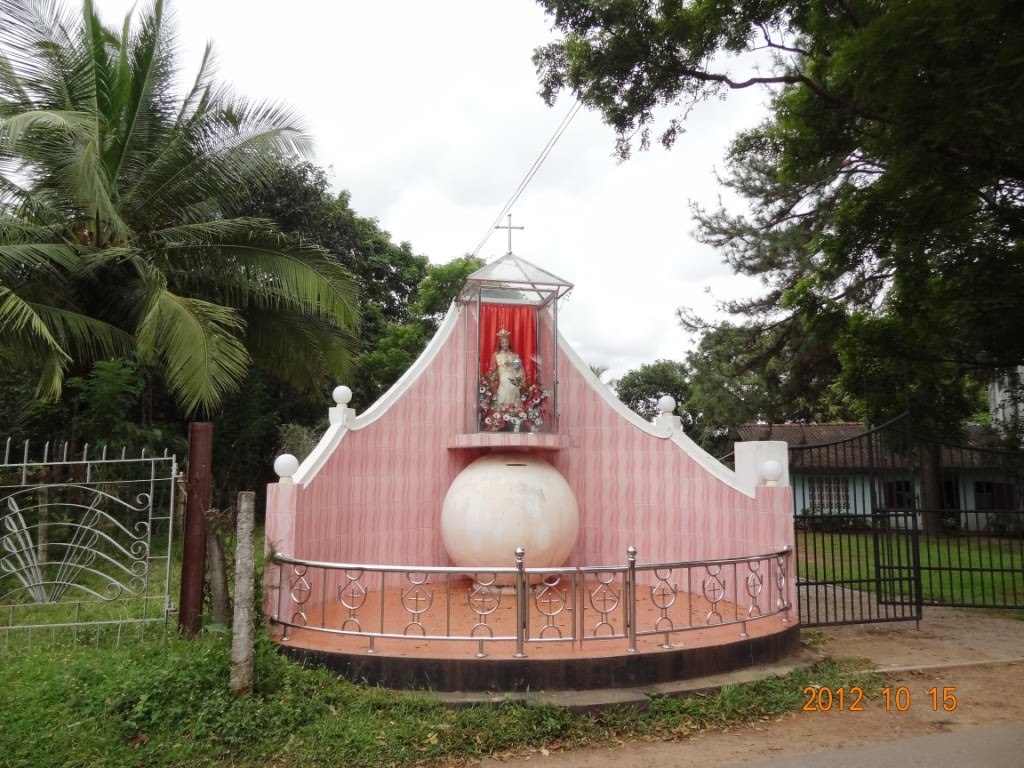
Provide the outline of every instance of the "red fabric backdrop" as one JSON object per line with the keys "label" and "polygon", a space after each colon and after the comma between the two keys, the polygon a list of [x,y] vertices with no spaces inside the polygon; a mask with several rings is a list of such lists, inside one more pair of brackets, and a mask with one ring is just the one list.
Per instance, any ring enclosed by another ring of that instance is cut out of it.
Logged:
{"label": "red fabric backdrop", "polygon": [[498,346],[499,339],[497,333],[502,327],[510,331],[510,345],[522,360],[526,382],[531,383],[536,380],[536,359],[537,326],[536,309],[531,306],[524,306],[483,303],[481,307],[480,332],[480,364],[482,373],[486,374],[491,370],[494,354]]}

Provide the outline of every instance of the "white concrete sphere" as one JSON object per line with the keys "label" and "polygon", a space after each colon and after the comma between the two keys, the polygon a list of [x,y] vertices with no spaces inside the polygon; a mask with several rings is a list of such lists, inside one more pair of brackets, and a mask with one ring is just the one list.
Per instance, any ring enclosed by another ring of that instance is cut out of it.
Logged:
{"label": "white concrete sphere", "polygon": [[277,475],[282,478],[289,478],[293,476],[299,467],[299,463],[296,457],[291,454],[282,454],[274,461],[274,470]]}
{"label": "white concrete sphere", "polygon": [[483,456],[466,467],[453,481],[443,502],[441,524],[444,544],[451,559],[458,567],[510,567],[515,565],[515,549],[525,547],[525,567],[561,567],[576,544],[579,526],[578,505],[571,487],[558,471],[543,459],[524,453],[496,453]]}
{"label": "white concrete sphere", "polygon": [[353,395],[352,391],[348,386],[340,385],[335,388],[332,393],[332,396],[337,405],[342,406],[346,406],[351,400]]}
{"label": "white concrete sphere", "polygon": [[776,482],[781,479],[783,471],[780,462],[773,459],[768,459],[761,466],[761,473],[764,479],[769,482]]}
{"label": "white concrete sphere", "polygon": [[657,407],[660,412],[664,414],[669,414],[674,412],[677,404],[675,399],[670,395],[664,395],[658,400]]}

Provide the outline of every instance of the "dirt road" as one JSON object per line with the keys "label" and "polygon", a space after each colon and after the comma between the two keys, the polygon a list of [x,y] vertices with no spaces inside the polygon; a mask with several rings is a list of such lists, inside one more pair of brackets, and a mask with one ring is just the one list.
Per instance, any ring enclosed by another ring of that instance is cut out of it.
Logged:
{"label": "dirt road", "polygon": [[1024,623],[1011,615],[949,609],[929,609],[919,631],[912,623],[843,627],[807,634],[833,657],[858,657],[882,670],[905,667],[918,669],[891,674],[892,686],[888,707],[884,697],[863,701],[863,711],[794,712],[776,720],[706,734],[676,742],[635,742],[545,755],[538,751],[502,762],[489,759],[482,766],[534,764],[552,768],[700,768],[710,765],[725,766],[783,755],[795,755],[837,748],[1005,723],[1024,722]]}

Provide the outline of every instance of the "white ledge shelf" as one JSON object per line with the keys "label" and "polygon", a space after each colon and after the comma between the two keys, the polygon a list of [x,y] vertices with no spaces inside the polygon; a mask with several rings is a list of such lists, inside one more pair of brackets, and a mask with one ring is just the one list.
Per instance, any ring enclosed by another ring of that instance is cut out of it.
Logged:
{"label": "white ledge shelf", "polygon": [[456,435],[448,441],[448,448],[452,450],[489,448],[522,448],[555,451],[573,447],[570,435],[545,433],[480,432],[478,433],[464,433]]}

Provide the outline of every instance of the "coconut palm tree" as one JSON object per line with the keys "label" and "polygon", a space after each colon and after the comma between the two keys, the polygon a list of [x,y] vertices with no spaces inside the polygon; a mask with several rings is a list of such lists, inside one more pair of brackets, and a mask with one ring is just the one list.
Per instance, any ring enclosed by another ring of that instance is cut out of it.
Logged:
{"label": "coconut palm tree", "polygon": [[0,0],[0,353],[20,362],[37,361],[40,394],[56,396],[67,369],[110,356],[134,354],[161,376],[187,414],[211,413],[255,363],[304,390],[322,387],[326,376],[342,376],[351,358],[356,312],[350,275],[325,251],[285,238],[269,221],[231,216],[248,194],[268,183],[281,157],[308,153],[310,143],[296,116],[280,105],[244,100],[216,83],[208,47],[192,87],[179,92],[176,43],[162,0],[155,0],[135,21],[130,13],[120,29],[104,26],[90,0],[73,12],[55,0]]}

